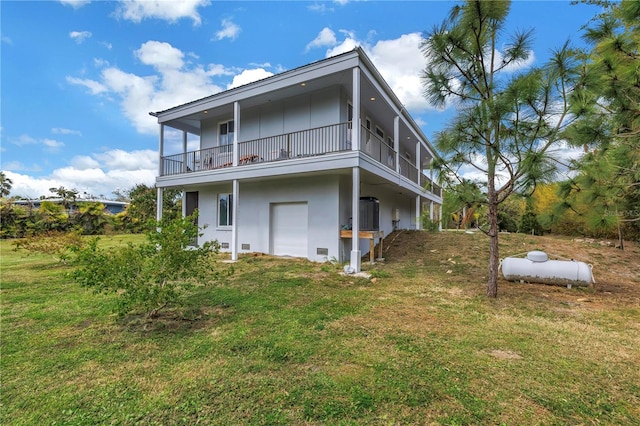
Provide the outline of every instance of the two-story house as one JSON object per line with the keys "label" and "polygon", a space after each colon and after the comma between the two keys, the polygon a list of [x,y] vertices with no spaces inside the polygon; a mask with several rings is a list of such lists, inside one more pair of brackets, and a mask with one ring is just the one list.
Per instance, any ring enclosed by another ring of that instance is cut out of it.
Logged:
{"label": "two-story house", "polygon": [[[206,226],[200,241],[218,240],[234,260],[242,252],[259,252],[308,258],[315,261],[349,261],[355,271],[360,271],[360,258],[373,247],[367,238],[384,236],[395,229],[420,229],[422,214],[438,220],[443,196],[429,174],[432,159],[437,155],[425,136],[360,47],[352,51],[162,111],[153,113],[159,124],[159,175],[156,180],[160,219],[162,194],[164,188],[179,188],[184,191],[183,214],[189,214],[197,207],[199,226]],[[176,152],[165,152],[167,127],[182,132],[182,147]],[[187,150],[195,138],[198,147],[194,150]]]}

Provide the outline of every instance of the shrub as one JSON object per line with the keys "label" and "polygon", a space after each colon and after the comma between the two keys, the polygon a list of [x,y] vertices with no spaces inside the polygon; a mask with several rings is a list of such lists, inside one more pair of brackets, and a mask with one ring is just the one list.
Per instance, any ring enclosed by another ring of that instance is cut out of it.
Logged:
{"label": "shrub", "polygon": [[215,242],[207,242],[198,248],[190,245],[199,233],[199,228],[194,223],[193,216],[158,223],[158,231],[149,232],[146,243],[106,249],[98,247],[98,238],[92,239],[86,248],[78,250],[76,261],[77,268],[73,275],[75,280],[84,286],[92,288],[99,293],[115,293],[118,298],[117,312],[122,315],[138,310],[144,311],[150,317],[156,317],[160,310],[168,306],[180,306],[183,302],[185,293],[195,284],[204,284],[218,278],[219,274],[214,271],[212,255],[218,253],[219,245]]}

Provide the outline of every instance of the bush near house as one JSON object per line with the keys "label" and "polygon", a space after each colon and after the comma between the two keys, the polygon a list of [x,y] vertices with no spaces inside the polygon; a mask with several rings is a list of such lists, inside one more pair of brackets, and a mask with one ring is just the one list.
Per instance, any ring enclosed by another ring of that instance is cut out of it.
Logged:
{"label": "bush near house", "polygon": [[149,232],[145,243],[135,245],[131,243],[125,246],[106,249],[98,246],[98,238],[91,239],[86,247],[77,249],[77,254],[74,263],[77,268],[72,275],[75,281],[100,293],[115,293],[119,299],[117,311],[121,316],[139,309],[154,318],[163,309],[169,306],[179,306],[186,292],[196,284],[215,281],[217,274],[213,268],[212,256],[218,253],[219,247],[217,242],[206,242],[198,246],[189,246],[199,236],[199,229],[195,222],[197,213],[192,216],[158,222],[155,227],[159,230]]}

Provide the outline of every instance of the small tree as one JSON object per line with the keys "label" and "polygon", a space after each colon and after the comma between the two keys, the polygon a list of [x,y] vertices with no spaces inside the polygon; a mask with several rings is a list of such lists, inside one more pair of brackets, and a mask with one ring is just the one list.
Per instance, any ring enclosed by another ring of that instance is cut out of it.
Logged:
{"label": "small tree", "polygon": [[183,301],[183,294],[196,283],[205,283],[219,276],[213,269],[212,255],[218,252],[219,246],[216,242],[207,242],[199,247],[187,247],[198,236],[199,228],[194,223],[194,216],[170,220],[165,220],[157,224],[160,231],[147,234],[147,241],[139,245],[130,244],[126,246],[106,249],[98,247],[98,238],[93,239],[86,248],[79,250],[75,261],[77,266],[73,276],[81,285],[92,288],[97,292],[106,293],[115,293],[119,300],[116,311],[122,315],[137,310],[145,311],[149,317],[156,317],[160,310],[168,306],[179,306]]}
{"label": "small tree", "polygon": [[[128,224],[131,227],[138,227],[138,229],[150,230],[154,230],[154,221],[156,217],[157,199],[157,195],[155,187],[148,186],[144,184],[138,184],[128,191],[130,203],[126,211],[126,218],[122,216],[120,222]],[[174,189],[168,189],[163,192],[163,218],[170,219],[176,218],[181,215],[181,191]]]}

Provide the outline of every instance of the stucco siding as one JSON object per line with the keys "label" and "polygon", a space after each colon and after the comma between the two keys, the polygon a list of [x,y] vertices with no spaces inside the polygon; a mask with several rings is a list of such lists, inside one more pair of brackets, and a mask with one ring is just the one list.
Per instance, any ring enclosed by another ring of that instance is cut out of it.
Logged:
{"label": "stucco siding", "polygon": [[[238,253],[255,252],[270,253],[271,247],[270,213],[272,203],[308,203],[308,254],[310,260],[323,261],[333,258],[339,258],[339,227],[338,176],[322,176],[321,178],[313,177],[271,180],[266,182],[241,182],[237,199],[238,217],[234,219],[239,228],[238,235]],[[217,226],[217,194],[231,191],[231,185],[218,185],[200,188],[199,204],[201,211],[199,225],[207,225],[201,241],[214,240],[228,244],[231,249],[231,230]],[[327,254],[317,254],[318,248],[327,250]],[[248,249],[242,249],[243,244],[248,245]]]}

